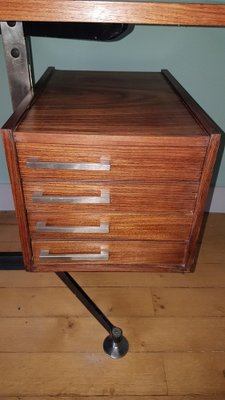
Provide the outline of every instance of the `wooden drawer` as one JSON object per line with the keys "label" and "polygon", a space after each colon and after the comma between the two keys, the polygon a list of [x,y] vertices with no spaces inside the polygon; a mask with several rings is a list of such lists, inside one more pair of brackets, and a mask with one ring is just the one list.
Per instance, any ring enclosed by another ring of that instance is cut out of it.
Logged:
{"label": "wooden drawer", "polygon": [[156,266],[171,268],[178,266],[183,267],[186,244],[183,242],[171,242],[137,241],[103,241],[33,241],[32,245],[34,257],[34,266],[42,271],[51,267],[62,270],[77,269],[85,270],[85,266],[89,270],[100,270],[104,269],[108,266],[110,270],[130,269],[141,268],[141,266],[149,267]]}
{"label": "wooden drawer", "polygon": [[82,211],[86,212],[103,211],[109,212],[114,211],[143,212],[152,212],[159,211],[167,212],[179,210],[181,212],[185,211],[189,212],[194,210],[195,206],[198,188],[198,183],[165,183],[133,184],[89,183],[65,182],[27,182],[23,184],[26,207],[29,212],[57,212],[60,216],[67,212]]}
{"label": "wooden drawer", "polygon": [[118,181],[137,180],[141,181],[145,180],[158,180],[199,181],[206,151],[206,147],[175,147],[134,146],[110,145],[110,135],[109,138],[109,146],[77,146],[49,144],[17,143],[17,147],[21,174],[24,180],[43,179],[83,180]]}
{"label": "wooden drawer", "polygon": [[193,213],[156,214],[138,213],[134,214],[128,213],[96,213],[65,213],[61,215],[53,213],[35,213],[28,215],[29,224],[31,235],[33,239],[96,239],[101,239],[152,240],[173,240],[180,241],[189,239]]}

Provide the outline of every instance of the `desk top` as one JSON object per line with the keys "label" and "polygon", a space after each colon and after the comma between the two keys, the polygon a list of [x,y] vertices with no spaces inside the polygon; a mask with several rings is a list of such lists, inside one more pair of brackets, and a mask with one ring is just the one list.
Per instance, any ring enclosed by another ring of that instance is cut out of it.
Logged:
{"label": "desk top", "polygon": [[124,2],[120,1],[90,0],[53,0],[49,1],[43,0],[24,0],[20,1],[16,0],[0,0],[1,18],[2,21],[12,20],[21,21],[36,21],[87,22],[124,23],[139,24],[162,25],[208,26],[225,26],[225,5],[218,1],[221,4],[210,3],[212,4],[180,3],[169,3],[134,1],[128,1]]}

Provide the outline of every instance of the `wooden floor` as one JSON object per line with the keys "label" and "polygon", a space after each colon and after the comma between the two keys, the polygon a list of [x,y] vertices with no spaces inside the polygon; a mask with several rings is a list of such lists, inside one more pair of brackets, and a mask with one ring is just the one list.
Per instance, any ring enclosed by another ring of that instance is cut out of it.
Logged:
{"label": "wooden floor", "polygon": [[[72,274],[116,325],[122,327],[130,343],[129,355],[120,360],[111,360],[102,352],[102,343],[106,333],[54,274],[32,274],[21,271],[0,271],[0,399],[10,400],[111,400],[115,398],[119,400],[225,400],[225,215],[214,214],[209,216],[195,274],[99,273],[80,273]],[[9,213],[2,213],[0,229],[0,251],[19,250],[19,241],[14,216]]]}

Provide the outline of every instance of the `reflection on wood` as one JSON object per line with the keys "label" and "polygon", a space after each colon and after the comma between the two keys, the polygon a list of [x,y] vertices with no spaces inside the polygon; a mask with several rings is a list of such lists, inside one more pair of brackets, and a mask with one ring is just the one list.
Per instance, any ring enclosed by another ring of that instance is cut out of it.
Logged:
{"label": "reflection on wood", "polygon": [[51,0],[51,8],[46,0],[38,0],[20,1],[19,6],[17,0],[5,0],[1,5],[1,20],[38,21],[87,22],[125,23],[138,24],[169,25],[214,26],[225,26],[225,4],[203,4],[143,2],[133,1],[101,1],[63,0],[63,2],[59,0]]}

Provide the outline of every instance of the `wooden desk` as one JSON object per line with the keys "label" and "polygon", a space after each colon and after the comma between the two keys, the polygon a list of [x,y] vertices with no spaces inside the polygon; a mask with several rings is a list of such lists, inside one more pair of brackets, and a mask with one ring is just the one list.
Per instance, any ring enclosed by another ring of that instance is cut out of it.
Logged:
{"label": "wooden desk", "polygon": [[209,4],[173,3],[134,1],[124,1],[78,0],[52,0],[50,4],[47,0],[41,0],[37,1],[33,0],[26,1],[26,0],[19,1],[15,0],[1,0],[1,21],[46,21],[79,22],[99,22],[161,25],[209,26],[225,26],[225,4]]}
{"label": "wooden desk", "polygon": [[[1,20],[6,21],[63,21],[86,22],[115,22],[141,24],[168,25],[213,26],[225,26],[225,5],[209,4],[190,4],[106,1],[92,1],[54,0],[50,2],[33,0],[25,1],[3,0],[1,4]],[[183,237],[183,246],[181,252],[176,250],[174,254],[175,264],[170,259],[169,268],[165,260],[158,260],[158,266],[164,264],[164,268],[171,271],[171,263],[173,269],[182,270],[190,270],[193,264],[204,204],[219,141],[218,130],[175,81],[166,73],[166,77],[184,103],[183,109],[188,110],[201,132],[195,132],[189,143],[182,146],[182,131],[180,135],[178,148],[185,153],[184,161],[187,155],[189,146],[194,150],[193,140],[200,141],[200,148],[204,151],[193,157],[197,166],[191,180],[189,182],[188,190],[183,191],[183,200],[187,200],[186,194],[191,192],[190,188],[194,181],[199,183],[199,187],[193,191],[198,194],[195,207],[190,207],[189,212],[193,211],[193,219],[189,220],[189,235]],[[14,124],[21,115],[33,97],[32,81],[22,27],[21,23],[2,25],[2,32],[5,39],[7,64],[11,85],[11,93],[15,107],[23,100],[19,109],[14,117]],[[38,269],[37,264],[33,263],[33,250],[36,258],[34,241],[29,229],[32,233],[33,217],[27,219],[27,201],[24,202],[23,192],[26,188],[25,179],[21,180],[20,174],[23,168],[18,168],[19,145],[15,146],[16,135],[14,133],[16,125],[7,125],[3,134],[13,188],[16,201],[25,265],[28,270]],[[95,305],[86,294],[67,273],[57,272],[58,275],[92,313],[110,334],[105,340],[104,349],[112,358],[118,358],[126,354],[128,350],[128,344],[120,329],[114,326]],[[175,172],[180,154],[178,150],[174,165],[170,159],[170,167],[166,166],[165,161],[170,153],[156,138],[150,135],[144,146],[144,149],[159,146],[159,153],[164,166],[164,172]],[[181,180],[185,181],[185,176],[192,164],[183,163],[185,169],[181,168],[180,174]],[[149,182],[148,171],[152,172],[146,164],[144,185],[147,193]],[[156,263],[148,259],[143,268],[154,269]],[[164,188],[164,193],[158,193],[155,197],[161,201],[167,192]],[[137,154],[136,136],[133,144],[134,154]],[[156,225],[159,224],[159,220],[155,219],[155,228],[149,231],[157,233]],[[145,252],[139,246],[139,261]],[[108,143],[111,151],[113,146],[111,136]],[[172,235],[173,241],[167,241],[174,246],[177,243]],[[39,264],[41,270],[50,270],[44,267]],[[177,190],[171,188],[170,192],[174,194]],[[178,234],[185,234],[181,228]],[[157,177],[159,169],[154,169]],[[122,263],[114,263],[113,268]],[[68,266],[64,268],[61,264],[60,268],[68,270]],[[144,224],[146,229],[147,219],[146,217]],[[164,135],[167,141],[170,136]],[[129,219],[126,213],[126,224]],[[19,154],[19,162],[23,162]],[[164,232],[168,234],[168,230],[164,228]],[[130,141],[133,135],[128,135]],[[175,230],[169,233],[175,235]],[[162,254],[157,248],[157,254]],[[141,218],[139,214],[139,228]],[[134,178],[128,175],[129,180]],[[145,154],[144,161],[148,159]],[[56,271],[56,266],[51,269]],[[54,142],[48,141],[48,145]],[[172,204],[172,200],[166,204]],[[138,241],[135,236],[136,245]],[[46,138],[50,138],[49,133]],[[62,141],[57,143],[62,145]],[[84,144],[79,142],[79,146]],[[119,258],[121,262],[121,253]]]}

